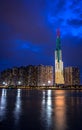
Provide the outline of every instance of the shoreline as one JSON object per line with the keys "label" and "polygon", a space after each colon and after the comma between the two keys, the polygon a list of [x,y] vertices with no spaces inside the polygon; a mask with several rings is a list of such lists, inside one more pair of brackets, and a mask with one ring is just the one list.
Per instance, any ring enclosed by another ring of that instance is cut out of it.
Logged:
{"label": "shoreline", "polygon": [[21,89],[32,90],[36,89],[34,90],[82,90],[82,86],[77,87],[79,86],[74,87],[70,86],[72,87],[65,87],[67,86],[63,87],[31,87],[23,86],[19,87],[21,86],[14,87],[0,86],[0,89]]}

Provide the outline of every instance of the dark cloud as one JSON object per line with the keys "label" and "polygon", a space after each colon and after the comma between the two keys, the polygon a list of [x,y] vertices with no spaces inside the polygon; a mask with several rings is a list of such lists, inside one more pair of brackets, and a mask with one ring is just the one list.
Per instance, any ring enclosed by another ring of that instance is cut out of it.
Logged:
{"label": "dark cloud", "polygon": [[79,14],[81,13],[81,8],[77,7],[79,8],[75,8],[73,11],[74,13]]}
{"label": "dark cloud", "polygon": [[70,0],[71,4],[70,5],[71,10],[72,9],[77,7],[81,5],[79,4],[82,4],[82,1],[74,0],[72,1]]}
{"label": "dark cloud", "polygon": [[61,11],[65,9],[66,1],[62,0],[59,0],[56,6],[56,10],[57,12],[56,13],[60,12],[61,14]]}
{"label": "dark cloud", "polygon": [[82,13],[80,13],[79,16],[82,20]]}
{"label": "dark cloud", "polygon": [[68,24],[75,27],[81,27],[82,25],[82,20],[76,19],[70,19],[72,20],[68,20],[67,23]]}

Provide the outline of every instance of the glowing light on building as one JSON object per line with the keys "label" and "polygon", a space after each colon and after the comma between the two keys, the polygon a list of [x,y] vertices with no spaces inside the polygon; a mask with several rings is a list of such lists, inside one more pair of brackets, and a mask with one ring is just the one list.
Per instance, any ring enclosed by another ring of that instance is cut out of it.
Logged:
{"label": "glowing light on building", "polygon": [[18,85],[21,85],[21,81],[18,81]]}
{"label": "glowing light on building", "polygon": [[6,86],[9,85],[5,82],[1,83]]}

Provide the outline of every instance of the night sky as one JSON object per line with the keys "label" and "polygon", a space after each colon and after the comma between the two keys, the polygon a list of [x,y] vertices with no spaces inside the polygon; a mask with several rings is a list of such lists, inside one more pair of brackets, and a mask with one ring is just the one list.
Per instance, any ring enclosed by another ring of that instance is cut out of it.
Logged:
{"label": "night sky", "polygon": [[0,71],[1,71],[7,68],[11,68],[15,66],[25,66],[30,64],[35,65],[41,64],[48,65],[54,65],[54,53],[56,42],[56,32],[57,28],[60,28],[61,34],[61,41],[62,45],[63,57],[64,66],[79,66],[82,74],[82,68],[81,70],[82,64],[82,1],[80,0],[0,0]]}

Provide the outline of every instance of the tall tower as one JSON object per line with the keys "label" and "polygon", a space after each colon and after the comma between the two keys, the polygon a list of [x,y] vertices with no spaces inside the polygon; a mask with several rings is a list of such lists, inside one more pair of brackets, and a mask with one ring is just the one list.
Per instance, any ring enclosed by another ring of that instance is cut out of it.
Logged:
{"label": "tall tower", "polygon": [[57,33],[56,45],[55,56],[55,84],[64,84],[64,80],[63,69],[63,65],[62,56],[61,43],[60,35],[60,31],[58,28]]}

